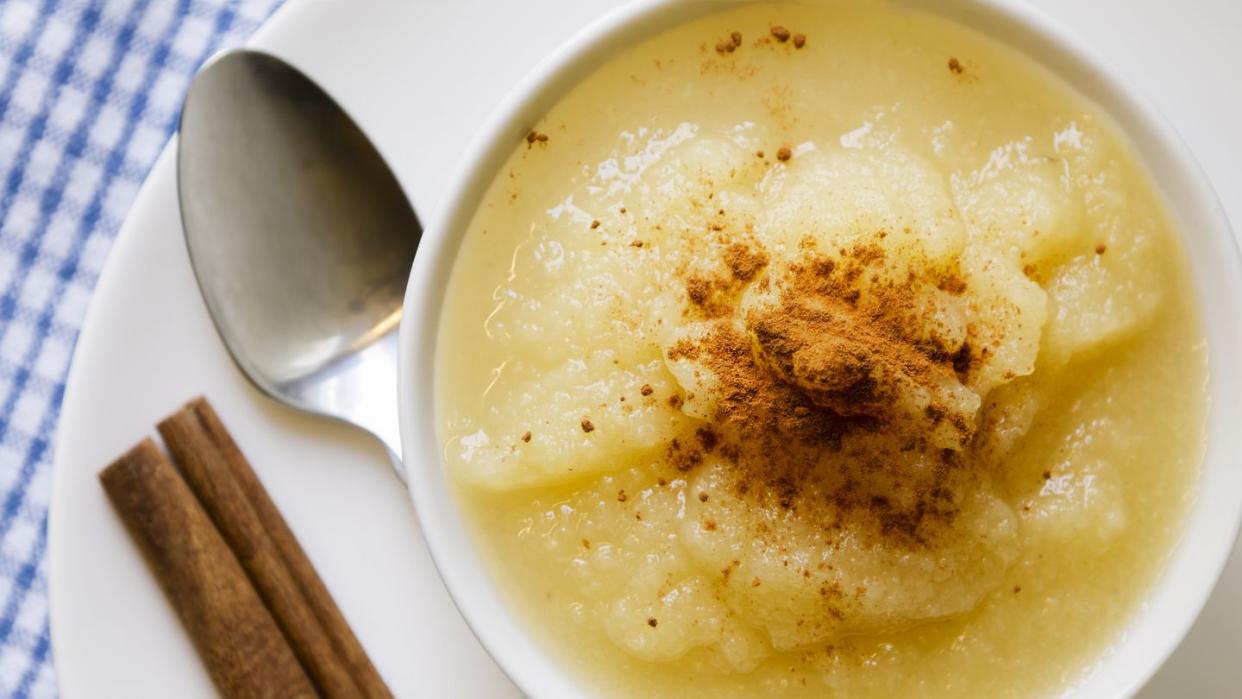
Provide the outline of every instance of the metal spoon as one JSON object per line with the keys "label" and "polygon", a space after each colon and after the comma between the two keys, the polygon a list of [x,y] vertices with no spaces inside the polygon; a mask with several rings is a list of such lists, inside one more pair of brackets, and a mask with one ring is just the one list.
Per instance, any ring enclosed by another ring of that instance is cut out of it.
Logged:
{"label": "metal spoon", "polygon": [[394,174],[354,121],[308,76],[274,56],[251,50],[237,50],[217,56],[193,79],[182,113],[178,149],[178,186],[183,225],[191,262],[211,316],[234,361],[258,388],[276,400],[303,411],[356,425],[378,438],[390,450],[398,475],[404,479],[397,414],[397,328],[407,279],[423,229]]}

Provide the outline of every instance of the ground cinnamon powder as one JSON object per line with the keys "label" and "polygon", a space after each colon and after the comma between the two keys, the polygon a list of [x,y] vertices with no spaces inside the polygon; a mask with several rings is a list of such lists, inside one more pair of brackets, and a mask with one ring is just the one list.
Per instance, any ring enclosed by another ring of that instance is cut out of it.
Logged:
{"label": "ground cinnamon powder", "polygon": [[[767,252],[754,241],[730,243],[722,256],[729,278],[685,277],[687,308],[710,324],[708,330],[667,348],[669,361],[690,361],[713,375],[712,413],[691,439],[673,440],[666,452],[666,464],[680,472],[695,471],[710,457],[729,468],[736,494],[798,513],[837,531],[843,526],[888,545],[925,546],[954,519],[963,483],[972,477],[965,455],[973,430],[973,416],[955,415],[953,407],[936,401],[945,386],[967,380],[979,360],[968,341],[954,347],[934,339],[934,318],[919,309],[917,290],[931,288],[960,295],[966,288],[956,270],[913,270],[897,275],[880,243],[887,234],[880,230],[872,239],[825,255],[810,240],[797,260],[772,270]],[[926,433],[947,421],[961,438],[952,448],[930,443]],[[931,397],[916,414],[901,411],[902,399],[911,395]],[[739,309],[738,295],[750,284],[765,300]]]}

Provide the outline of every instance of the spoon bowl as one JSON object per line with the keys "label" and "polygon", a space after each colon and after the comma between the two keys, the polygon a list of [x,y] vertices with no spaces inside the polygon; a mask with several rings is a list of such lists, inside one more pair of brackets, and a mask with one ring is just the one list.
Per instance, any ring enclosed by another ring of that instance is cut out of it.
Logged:
{"label": "spoon bowl", "polygon": [[213,322],[235,362],[254,385],[274,399],[305,412],[337,419],[364,428],[387,446],[401,476],[397,402],[397,328],[409,272],[423,229],[393,172],[359,127],[326,92],[299,70],[272,55],[252,50],[235,50],[217,56],[200,71],[189,89],[181,117],[177,169],[182,221],[192,266]]}

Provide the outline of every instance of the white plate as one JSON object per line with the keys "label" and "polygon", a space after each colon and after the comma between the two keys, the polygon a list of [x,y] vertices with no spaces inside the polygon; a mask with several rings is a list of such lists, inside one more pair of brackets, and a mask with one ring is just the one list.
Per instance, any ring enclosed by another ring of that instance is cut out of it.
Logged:
{"label": "white plate", "polygon": [[[166,148],[125,223],[94,297],[69,378],[56,448],[49,556],[53,646],[61,691],[64,697],[212,697],[211,685],[170,608],[110,509],[95,479],[96,471],[147,433],[155,422],[198,393],[208,395],[248,455],[397,696],[497,697],[518,695],[467,630],[436,576],[405,492],[389,471],[382,449],[349,429],[291,413],[253,391],[230,363],[205,313],[186,258],[176,201],[173,152]],[[616,0],[394,3],[372,2],[289,2],[251,42],[285,57],[311,74],[357,118],[394,167],[425,220],[440,198],[444,174],[500,96],[543,55]],[[1082,33],[1167,112],[1201,158],[1235,221],[1242,219],[1242,138],[1242,97],[1219,80],[1242,65],[1242,47],[1232,43],[1225,29],[1242,25],[1242,6],[1228,0],[1201,0],[1191,16],[1179,17],[1176,4],[1155,2],[1047,0],[1038,3]],[[1145,695],[1231,696],[1242,686],[1242,665],[1234,657],[1242,642],[1242,555],[1237,554],[1202,620]]]}

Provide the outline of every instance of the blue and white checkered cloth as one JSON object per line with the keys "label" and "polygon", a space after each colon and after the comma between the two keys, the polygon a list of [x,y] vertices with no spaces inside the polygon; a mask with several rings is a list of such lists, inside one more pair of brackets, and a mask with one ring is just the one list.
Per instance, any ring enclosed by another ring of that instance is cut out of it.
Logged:
{"label": "blue and white checkered cloth", "polygon": [[267,18],[281,0],[0,0],[0,697],[51,697],[58,694],[50,654],[45,556],[51,469],[50,445],[57,422],[69,360],[93,288],[120,225],[144,177],[175,128],[184,91],[197,67],[218,48],[241,42]]}

